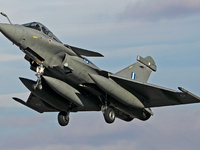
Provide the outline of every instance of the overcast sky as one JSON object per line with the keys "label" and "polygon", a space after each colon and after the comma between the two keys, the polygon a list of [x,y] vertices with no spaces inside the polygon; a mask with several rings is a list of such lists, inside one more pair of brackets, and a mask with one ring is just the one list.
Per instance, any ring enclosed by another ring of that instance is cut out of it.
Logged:
{"label": "overcast sky", "polygon": [[[63,43],[99,52],[106,56],[103,58],[90,58],[94,63],[102,69],[110,71],[114,73],[135,62],[138,54],[144,57],[151,55],[157,64],[157,72],[152,74],[148,82],[157,85],[177,90],[177,87],[181,86],[199,96],[200,96],[200,63],[199,59],[200,55],[200,0],[194,0],[113,0],[107,1],[103,0],[99,1],[95,0],[56,0],[30,1],[20,0],[16,1],[10,0],[5,1],[0,0],[0,10],[8,15],[12,23],[17,24],[21,24],[35,21],[39,21],[48,27]],[[142,149],[166,150],[171,149],[178,150],[199,149],[200,145],[199,141],[200,137],[200,104],[195,104],[182,106],[153,108],[154,116],[145,122],[135,119],[129,123],[117,119],[112,125],[106,124],[104,120],[101,112],[89,113],[71,113],[69,126],[63,128],[58,125],[57,120],[57,113],[48,113],[40,114],[13,101],[12,97],[16,96],[26,100],[30,92],[23,86],[18,77],[25,77],[36,80],[35,73],[29,70],[29,63],[23,59],[24,54],[0,33],[0,79],[1,83],[0,92],[0,148],[6,150],[36,150],[40,149],[47,150],[64,150],[62,149],[75,150],[79,149],[86,150],[114,149],[116,150]],[[0,23],[8,23],[5,17],[0,16]]]}

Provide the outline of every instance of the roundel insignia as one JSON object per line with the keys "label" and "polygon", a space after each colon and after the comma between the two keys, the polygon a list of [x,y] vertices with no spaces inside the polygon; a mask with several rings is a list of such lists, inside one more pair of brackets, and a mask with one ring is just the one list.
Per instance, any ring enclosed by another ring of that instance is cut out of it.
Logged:
{"label": "roundel insignia", "polygon": [[89,64],[89,61],[85,58],[83,58],[84,62],[88,64]]}
{"label": "roundel insignia", "polygon": [[51,41],[53,40],[49,39],[49,43],[53,42]]}

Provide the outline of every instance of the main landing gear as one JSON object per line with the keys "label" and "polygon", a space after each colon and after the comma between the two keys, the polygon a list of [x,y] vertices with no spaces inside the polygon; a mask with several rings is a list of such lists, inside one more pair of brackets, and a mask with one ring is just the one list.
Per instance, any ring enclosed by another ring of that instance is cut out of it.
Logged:
{"label": "main landing gear", "polygon": [[58,115],[58,123],[62,126],[67,126],[69,122],[69,112],[60,112]]}
{"label": "main landing gear", "polygon": [[[106,122],[110,124],[114,122],[115,120],[116,115],[115,114],[115,110],[113,108],[109,107],[108,107],[104,109],[103,112],[104,118]],[[63,112],[61,111],[58,115],[58,123],[62,126],[67,126],[69,123],[69,113],[71,112]]]}
{"label": "main landing gear", "polygon": [[42,76],[44,72],[45,67],[43,65],[43,61],[36,69],[36,77],[38,78],[36,84],[33,85],[33,89],[35,90],[39,89],[37,90],[42,90],[42,81],[41,83]]}
{"label": "main landing gear", "polygon": [[110,124],[114,122],[116,117],[115,111],[114,108],[110,107],[109,106],[107,97],[107,93],[105,93],[105,97],[101,98],[103,97],[99,97],[99,98],[102,103],[101,110],[103,114],[104,118],[106,122],[106,123]]}
{"label": "main landing gear", "polygon": [[115,114],[115,110],[113,108],[105,106],[102,106],[102,110],[105,121],[109,124],[113,123],[115,120],[116,115]]}

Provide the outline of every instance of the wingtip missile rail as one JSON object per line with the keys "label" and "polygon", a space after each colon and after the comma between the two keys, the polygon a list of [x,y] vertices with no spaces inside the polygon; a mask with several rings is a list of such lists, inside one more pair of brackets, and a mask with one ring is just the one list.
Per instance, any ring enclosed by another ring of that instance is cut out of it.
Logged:
{"label": "wingtip missile rail", "polygon": [[199,100],[200,102],[200,97],[199,97],[192,93],[188,91],[181,87],[178,87],[178,89],[184,93],[188,94],[193,97]]}

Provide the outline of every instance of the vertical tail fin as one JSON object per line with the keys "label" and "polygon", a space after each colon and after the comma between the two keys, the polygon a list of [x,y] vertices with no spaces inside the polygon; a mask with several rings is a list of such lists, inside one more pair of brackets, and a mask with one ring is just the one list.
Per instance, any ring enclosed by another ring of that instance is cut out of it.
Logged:
{"label": "vertical tail fin", "polygon": [[139,61],[127,67],[116,73],[114,74],[117,75],[127,78],[143,82],[147,82],[150,75],[152,71],[156,71],[156,65],[152,57],[150,56],[148,56],[144,58],[140,56],[137,56],[137,61]]}

